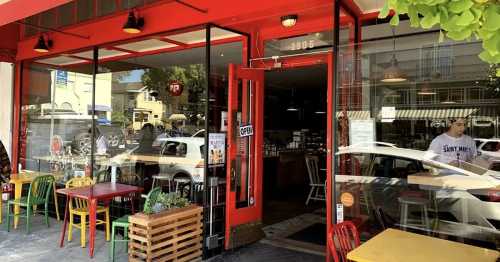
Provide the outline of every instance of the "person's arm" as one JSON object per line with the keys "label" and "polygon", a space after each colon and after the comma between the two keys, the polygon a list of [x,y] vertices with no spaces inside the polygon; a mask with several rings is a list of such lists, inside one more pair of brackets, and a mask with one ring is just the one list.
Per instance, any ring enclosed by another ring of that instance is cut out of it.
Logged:
{"label": "person's arm", "polygon": [[438,137],[434,138],[429,146],[428,151],[431,151],[436,154],[441,154],[442,148],[441,144]]}

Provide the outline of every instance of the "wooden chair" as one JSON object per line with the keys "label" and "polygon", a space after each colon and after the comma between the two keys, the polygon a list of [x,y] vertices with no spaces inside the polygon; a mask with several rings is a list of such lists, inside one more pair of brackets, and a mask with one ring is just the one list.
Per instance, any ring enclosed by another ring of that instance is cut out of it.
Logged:
{"label": "wooden chair", "polygon": [[[110,248],[110,260],[115,262],[115,242],[129,242],[128,235],[128,228],[129,224],[128,219],[129,215],[125,215],[113,221],[112,226],[112,236]],[[145,203],[144,205],[144,209],[148,208],[152,208],[156,203],[158,197],[161,192],[161,187],[155,187],[150,191],[146,197]],[[123,239],[121,240],[115,239],[116,228],[122,228],[124,232]],[[127,247],[128,249],[128,244]]]}
{"label": "wooden chair", "polygon": [[[10,231],[10,217],[14,217],[18,216],[26,218],[27,228],[27,232],[29,235],[31,228],[31,219],[34,212],[36,212],[32,207],[39,205],[44,205],[44,210],[45,222],[49,228],[48,210],[49,198],[52,188],[53,188],[54,178],[52,175],[46,175],[44,176],[38,176],[31,182],[27,197],[22,197],[18,199],[13,199],[8,201],[7,214],[7,222],[6,226],[8,231]],[[13,205],[18,205],[26,208],[26,214],[11,214],[10,212],[11,206],[15,206]]]}
{"label": "wooden chair", "polygon": [[[73,227],[79,228],[81,231],[81,246],[85,248],[86,242],[86,237],[87,217],[89,214],[88,201],[83,199],[73,198],[69,205],[69,218],[68,237],[68,241],[72,241],[72,231]],[[105,220],[96,219],[96,225],[105,224],[106,230],[106,241],[110,241],[110,220],[109,207],[98,206],[96,214],[105,213]],[[66,183],[66,188],[72,188],[77,187],[90,186],[94,184],[91,178],[85,177],[76,177],[78,178],[73,178]],[[74,215],[80,216],[80,224],[74,224]]]}
{"label": "wooden chair", "polygon": [[320,200],[325,201],[326,191],[326,182],[321,180],[319,175],[318,162],[318,156],[306,156],[305,159],[309,177],[309,181],[310,191],[306,201],[307,206],[310,200]]}
{"label": "wooden chair", "polygon": [[347,262],[347,253],[351,251],[360,245],[359,234],[355,226],[352,222],[348,221],[344,221],[344,222],[334,225],[328,233],[327,240],[328,247],[331,254],[335,262]]}

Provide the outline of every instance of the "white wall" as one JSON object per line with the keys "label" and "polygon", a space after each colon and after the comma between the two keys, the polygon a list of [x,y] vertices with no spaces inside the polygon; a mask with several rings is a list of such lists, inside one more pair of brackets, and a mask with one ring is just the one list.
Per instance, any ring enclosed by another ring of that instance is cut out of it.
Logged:
{"label": "white wall", "polygon": [[13,71],[14,67],[12,64],[0,62],[0,139],[4,145],[10,157],[11,156],[12,140],[12,118],[13,96]]}

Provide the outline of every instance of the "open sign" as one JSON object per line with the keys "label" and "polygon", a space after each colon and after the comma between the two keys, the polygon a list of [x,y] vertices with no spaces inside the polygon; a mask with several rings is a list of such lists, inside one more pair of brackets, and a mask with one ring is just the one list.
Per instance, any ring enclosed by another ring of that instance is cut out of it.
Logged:
{"label": "open sign", "polygon": [[241,126],[240,129],[240,137],[245,137],[252,136],[254,132],[253,131],[253,126],[251,125],[247,125],[245,126]]}

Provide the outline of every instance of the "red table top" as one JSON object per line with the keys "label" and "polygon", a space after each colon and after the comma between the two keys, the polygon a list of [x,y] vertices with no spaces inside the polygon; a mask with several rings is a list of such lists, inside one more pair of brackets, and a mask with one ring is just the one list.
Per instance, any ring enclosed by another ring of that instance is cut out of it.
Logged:
{"label": "red table top", "polygon": [[116,184],[109,183],[101,183],[91,186],[58,189],[56,192],[62,194],[67,195],[71,197],[75,197],[89,200],[92,199],[100,199],[111,198],[117,196],[121,196],[136,192],[142,192],[143,189],[139,187],[124,184],[114,183]]}

